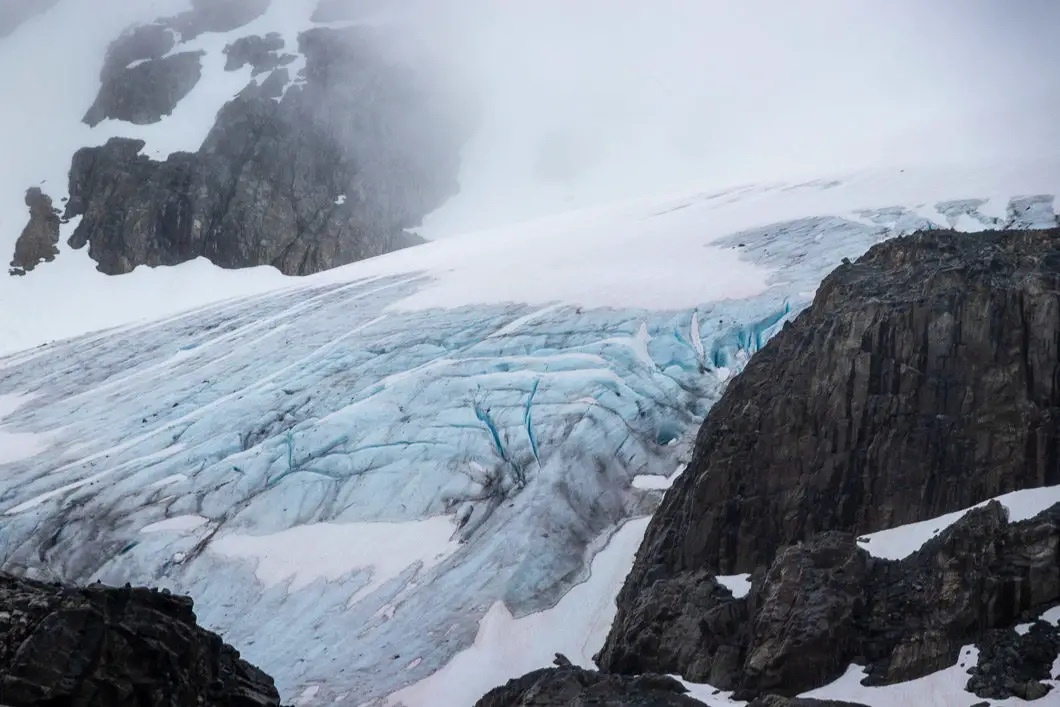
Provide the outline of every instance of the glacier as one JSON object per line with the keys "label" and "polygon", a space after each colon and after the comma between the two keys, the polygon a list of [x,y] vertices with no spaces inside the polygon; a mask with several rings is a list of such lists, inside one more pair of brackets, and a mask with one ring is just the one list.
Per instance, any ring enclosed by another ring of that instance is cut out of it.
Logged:
{"label": "glacier", "polygon": [[[673,476],[709,407],[752,354],[809,303],[821,278],[844,258],[855,258],[876,242],[920,228],[1056,226],[1060,169],[968,172],[931,188],[909,175],[868,176],[687,194],[519,224],[506,231],[458,236],[313,276],[292,286],[205,306],[146,325],[132,323],[0,357],[0,564],[29,576],[80,582],[145,583],[192,595],[201,621],[274,676],[283,696],[303,704],[466,705],[428,688],[433,675],[460,682],[455,657],[475,646],[484,628],[543,616],[587,583],[595,560],[619,537],[628,561],[665,485],[642,479]],[[460,662],[488,687],[545,662],[555,642],[537,630],[529,665],[487,655]],[[600,636],[610,620],[595,611],[564,610],[569,636]],[[608,560],[611,594],[596,599],[608,607],[623,575],[621,560]],[[552,271],[574,251],[586,277]],[[585,664],[597,646],[587,644],[576,655]]]}

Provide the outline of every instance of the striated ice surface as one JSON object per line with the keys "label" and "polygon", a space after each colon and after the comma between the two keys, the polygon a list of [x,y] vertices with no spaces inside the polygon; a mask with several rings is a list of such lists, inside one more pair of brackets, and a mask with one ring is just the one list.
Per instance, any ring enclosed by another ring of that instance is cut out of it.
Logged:
{"label": "striated ice surface", "polygon": [[[895,207],[789,220],[739,231],[711,243],[770,273],[761,294],[665,310],[509,303],[408,310],[391,306],[424,290],[432,277],[421,271],[323,283],[219,304],[153,324],[94,334],[0,359],[0,445],[15,451],[0,456],[0,566],[40,578],[158,585],[193,595],[200,619],[274,676],[285,698],[326,705],[350,695],[368,705],[426,678],[474,643],[482,619],[501,602],[515,619],[553,607],[586,576],[592,559],[626,520],[651,513],[664,487],[643,479],[671,477],[691,436],[732,375],[810,301],[821,278],[845,257],[854,258],[876,242],[916,227],[945,227],[952,214],[975,217],[984,201],[971,198],[930,207]],[[1010,223],[1031,226],[1057,222],[1052,197],[1019,197],[1007,205]]]}

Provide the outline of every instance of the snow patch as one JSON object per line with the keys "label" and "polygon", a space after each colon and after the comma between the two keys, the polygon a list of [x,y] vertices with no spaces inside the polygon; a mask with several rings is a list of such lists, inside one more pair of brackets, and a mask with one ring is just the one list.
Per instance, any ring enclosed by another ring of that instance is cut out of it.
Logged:
{"label": "snow patch", "polygon": [[295,707],[306,707],[312,703],[320,688],[318,685],[312,685],[306,687],[299,696],[295,699],[294,703]]}
{"label": "snow patch", "polygon": [[672,484],[668,476],[643,474],[634,477],[632,481],[632,487],[645,490],[660,490],[669,489]]}
{"label": "snow patch", "polygon": [[682,683],[688,691],[687,695],[702,702],[709,707],[720,707],[737,706],[742,707],[748,703],[732,699],[732,692],[720,690],[706,683],[692,683],[676,675],[670,675]]}
{"label": "snow patch", "polygon": [[256,562],[255,574],[266,589],[290,581],[289,591],[297,591],[320,579],[334,581],[354,571],[363,570],[370,573],[370,581],[355,594],[351,601],[365,597],[412,565],[420,563],[422,572],[430,569],[455,552],[461,546],[452,539],[454,528],[448,516],[438,516],[420,521],[396,522],[319,523],[296,526],[281,532],[264,535],[229,534],[214,540],[209,547],[216,553],[227,557],[248,559]]}
{"label": "snow patch", "polygon": [[716,580],[721,584],[730,590],[735,598],[741,598],[746,596],[751,590],[751,575],[748,573],[743,574],[724,576],[717,576]]}
{"label": "snow patch", "polygon": [[885,686],[865,686],[860,683],[867,675],[862,666],[850,665],[845,674],[831,684],[803,693],[800,697],[821,699],[843,700],[870,704],[876,707],[904,707],[911,704],[920,707],[950,707],[961,704],[970,704],[976,701],[974,696],[965,690],[968,678],[967,670],[978,663],[978,650],[973,644],[961,649],[957,664],[951,667],[911,681]]}
{"label": "snow patch", "polygon": [[37,396],[32,394],[0,394],[0,422],[18,410]]}
{"label": "snow patch", "polygon": [[[956,664],[921,678],[891,685],[877,686],[865,686],[860,683],[867,676],[862,666],[850,665],[844,675],[829,685],[804,693],[799,697],[808,698],[848,701],[880,707],[905,707],[910,704],[919,707],[951,707],[955,705],[977,704],[983,701],[965,689],[969,676],[968,671],[977,665],[979,657],[978,647],[971,645],[962,647]],[[1012,707],[1031,704],[1056,704],[1056,697],[1051,697],[1035,702],[1029,702],[1015,697],[1003,700],[988,700],[991,707]],[[1054,680],[1042,680],[1044,684],[1052,686],[1051,696],[1055,696],[1060,681]],[[1057,675],[1055,663],[1053,675]]]}
{"label": "snow patch", "polygon": [[0,464],[11,463],[31,458],[48,449],[49,443],[45,435],[30,433],[8,432],[0,427]]}
{"label": "snow patch", "polygon": [[972,509],[982,507],[995,499],[1008,509],[1010,524],[1029,519],[1060,501],[1060,485],[1049,487],[1021,490],[1002,495],[967,508],[930,519],[864,535],[858,538],[858,545],[875,557],[899,561],[919,550],[926,542],[958,521]]}
{"label": "snow patch", "polygon": [[[44,451],[51,445],[48,436],[43,434],[8,431],[4,426],[0,426],[0,464],[11,463],[31,458]],[[8,394],[0,396],[0,420],[3,420],[35,397],[34,395],[21,395]]]}
{"label": "snow patch", "polygon": [[615,598],[630,568],[649,521],[645,518],[627,522],[593,560],[589,580],[573,588],[552,609],[515,619],[501,601],[495,603],[480,622],[478,634],[472,646],[459,653],[445,666],[430,676],[391,695],[387,704],[393,707],[463,707],[474,703],[489,690],[527,672],[552,665],[555,652],[564,653],[574,664],[593,669],[592,656],[602,647],[616,610]]}

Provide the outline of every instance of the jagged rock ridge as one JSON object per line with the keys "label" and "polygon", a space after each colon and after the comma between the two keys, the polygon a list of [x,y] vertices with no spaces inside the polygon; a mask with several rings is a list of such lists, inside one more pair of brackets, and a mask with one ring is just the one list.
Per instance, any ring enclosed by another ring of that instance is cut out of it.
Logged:
{"label": "jagged rock ridge", "polygon": [[[894,563],[874,559],[855,545],[854,535],[938,516],[1013,490],[1060,483],[1057,371],[1060,328],[1060,232],[1054,230],[967,234],[927,232],[877,245],[856,263],[843,265],[823,281],[813,304],[757,354],[710,413],[699,433],[692,461],[655,515],[618,601],[618,614],[598,662],[605,671],[674,673],[752,695],[767,690],[790,695],[835,679],[850,662],[868,663],[872,680],[888,682],[910,679],[953,664],[961,643],[1060,601],[1057,548],[1060,543],[1060,507],[1009,527],[999,504],[974,512],[913,556]],[[713,575],[753,571],[753,590],[746,599],[734,599]]]}
{"label": "jagged rock ridge", "polygon": [[[176,153],[161,163],[140,154],[143,142],[114,138],[104,146],[80,150],[73,159],[66,217],[84,216],[69,242],[76,248],[89,244],[89,253],[103,273],[127,273],[138,265],[171,265],[202,256],[225,268],[272,265],[288,274],[306,274],[419,243],[419,239],[406,231],[455,191],[461,128],[407,66],[385,59],[384,39],[364,28],[315,28],[299,35],[299,51],[306,57],[304,80],[291,85],[286,68],[275,68],[260,85],[254,82],[220,111],[214,127],[197,153]],[[275,36],[229,46],[229,59],[262,67],[287,61],[277,53]],[[138,70],[183,56],[178,54],[137,65]]]}
{"label": "jagged rock ridge", "polygon": [[271,677],[241,659],[238,652],[219,637],[197,626],[191,598],[140,588],[112,588],[99,585],[77,588],[23,579],[0,573],[0,703],[9,707],[40,707],[75,704],[84,707],[182,707],[195,704],[205,707],[279,707],[279,697]]}

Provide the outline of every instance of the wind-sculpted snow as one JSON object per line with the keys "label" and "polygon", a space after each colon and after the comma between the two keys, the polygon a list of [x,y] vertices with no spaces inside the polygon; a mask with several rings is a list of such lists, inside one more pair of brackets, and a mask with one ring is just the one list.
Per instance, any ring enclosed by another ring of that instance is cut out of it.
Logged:
{"label": "wind-sculpted snow", "polygon": [[[0,566],[37,577],[160,585],[195,596],[199,619],[275,677],[286,699],[308,690],[307,704],[328,704],[339,698],[368,704],[429,676],[475,640],[481,619],[499,599],[516,618],[551,607],[587,574],[591,559],[626,520],[650,513],[662,492],[632,482],[639,475],[670,476],[684,445],[732,374],[809,301],[821,277],[841,260],[918,223],[899,209],[869,214],[800,219],[749,230],[712,242],[771,272],[768,289],[757,296],[668,311],[506,304],[411,310],[390,307],[427,287],[431,276],[417,271],[307,286],[220,304],[154,324],[88,336],[0,359],[0,446],[18,438],[22,452],[0,457]],[[1055,219],[1051,198],[1012,203],[1020,218]],[[975,213],[974,205],[935,210],[933,225],[944,226],[947,212]]]}

